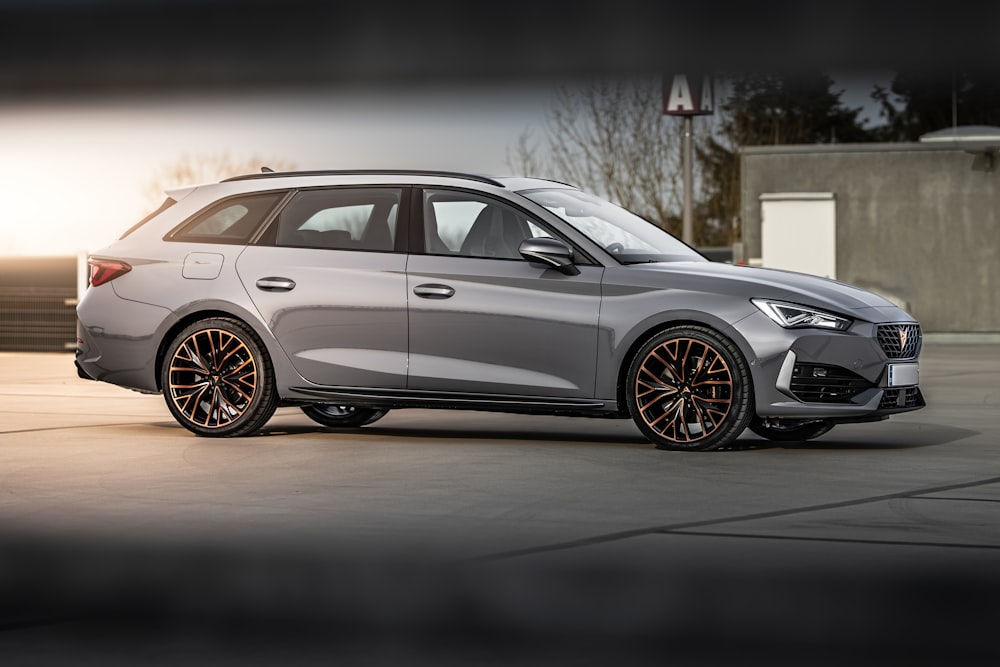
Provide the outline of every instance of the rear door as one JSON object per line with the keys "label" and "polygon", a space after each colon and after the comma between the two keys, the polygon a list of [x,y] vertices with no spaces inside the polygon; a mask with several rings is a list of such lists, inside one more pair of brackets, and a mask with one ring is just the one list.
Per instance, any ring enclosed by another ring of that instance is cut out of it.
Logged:
{"label": "rear door", "polygon": [[257,245],[248,246],[237,262],[237,270],[250,298],[299,373],[306,379],[322,386],[405,388],[407,369],[407,312],[405,234],[395,233],[406,225],[400,218],[405,187],[335,187],[301,191],[287,204]]}

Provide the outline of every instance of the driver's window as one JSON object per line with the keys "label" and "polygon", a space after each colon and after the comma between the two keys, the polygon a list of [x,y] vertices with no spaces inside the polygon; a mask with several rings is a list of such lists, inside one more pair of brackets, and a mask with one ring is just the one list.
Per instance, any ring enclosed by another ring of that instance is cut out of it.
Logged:
{"label": "driver's window", "polygon": [[426,253],[431,254],[521,260],[519,246],[526,239],[551,235],[538,223],[522,212],[500,201],[467,192],[429,189],[424,191],[424,228]]}

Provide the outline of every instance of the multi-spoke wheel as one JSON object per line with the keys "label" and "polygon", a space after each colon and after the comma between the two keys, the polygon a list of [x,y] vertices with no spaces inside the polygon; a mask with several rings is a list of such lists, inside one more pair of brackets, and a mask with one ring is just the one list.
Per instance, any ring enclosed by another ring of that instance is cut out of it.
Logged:
{"label": "multi-spoke wheel", "polygon": [[754,434],[773,441],[788,442],[804,441],[813,439],[825,434],[833,428],[834,424],[826,420],[800,421],[791,420],[765,419],[757,417],[750,422],[749,427]]}
{"label": "multi-spoke wheel", "polygon": [[746,362],[734,344],[711,329],[698,326],[678,326],[666,330],[653,337],[639,350],[628,371],[627,398],[630,414],[639,428],[659,449],[710,450],[730,444],[742,433],[752,415],[752,385]]}
{"label": "multi-spoke wheel", "polygon": [[360,427],[374,422],[387,414],[388,410],[381,410],[345,405],[316,404],[301,406],[302,410],[309,418],[322,425],[333,428],[341,428]]}
{"label": "multi-spoke wheel", "polygon": [[194,323],[179,333],[167,350],[162,369],[162,388],[168,408],[179,423],[196,434],[204,436],[232,436],[245,435],[259,430],[272,416],[279,402],[274,386],[270,359],[255,333],[240,321],[226,318],[211,318]]}

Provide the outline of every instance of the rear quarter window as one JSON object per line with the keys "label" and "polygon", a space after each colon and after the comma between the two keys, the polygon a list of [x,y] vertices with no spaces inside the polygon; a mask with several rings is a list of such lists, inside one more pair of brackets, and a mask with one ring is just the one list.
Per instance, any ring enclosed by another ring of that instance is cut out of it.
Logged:
{"label": "rear quarter window", "polygon": [[268,193],[231,198],[203,210],[183,223],[166,237],[166,241],[183,242],[229,244],[246,244],[266,220],[277,204],[285,196],[284,192]]}

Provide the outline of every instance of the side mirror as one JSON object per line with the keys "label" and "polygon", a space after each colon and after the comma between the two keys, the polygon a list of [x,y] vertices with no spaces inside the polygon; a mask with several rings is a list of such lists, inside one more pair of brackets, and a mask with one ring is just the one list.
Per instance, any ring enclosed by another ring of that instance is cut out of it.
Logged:
{"label": "side mirror", "polygon": [[551,238],[542,237],[527,239],[519,245],[519,252],[528,262],[540,263],[560,271],[567,275],[577,275],[581,273],[574,263],[574,256],[573,249],[562,241]]}

